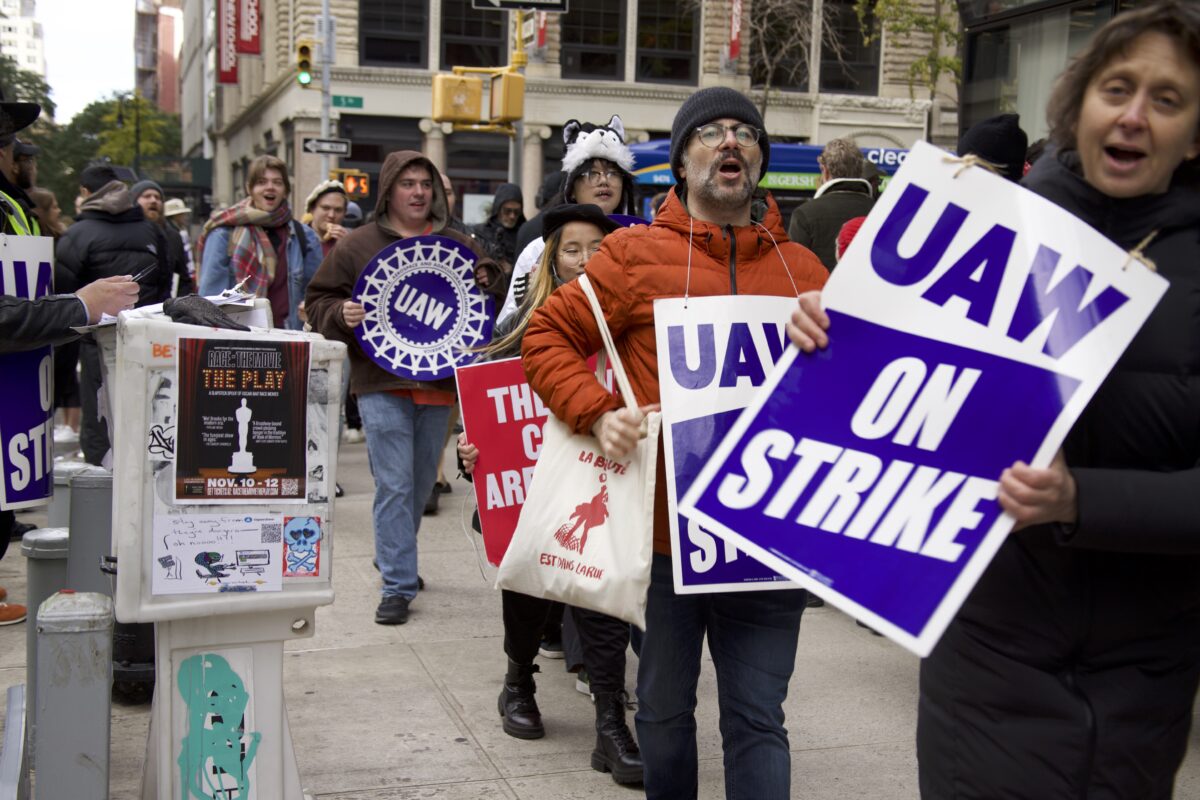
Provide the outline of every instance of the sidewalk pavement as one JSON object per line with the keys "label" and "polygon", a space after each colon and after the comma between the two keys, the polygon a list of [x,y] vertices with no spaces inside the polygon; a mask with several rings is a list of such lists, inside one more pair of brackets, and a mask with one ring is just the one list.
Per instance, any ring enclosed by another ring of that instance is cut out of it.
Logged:
{"label": "sidewalk pavement", "polygon": [[[378,573],[373,569],[372,483],[364,444],[343,445],[338,477],[347,494],[336,502],[333,541],[335,604],[317,610],[315,637],[288,643],[284,669],[286,698],[303,787],[322,800],[499,799],[607,800],[641,797],[641,788],[622,788],[588,766],[594,741],[593,708],[558,662],[539,658],[538,699],[548,733],[544,739],[526,742],[503,734],[495,705],[505,667],[499,595],[492,587],[495,571],[482,556],[482,542],[469,526],[474,501],[470,485],[457,478],[435,517],[425,517],[420,536],[420,571],[426,582],[407,625],[387,627],[372,622],[379,591]],[[792,752],[792,797],[814,800],[907,800],[918,797],[914,746],[918,660],[902,649],[856,626],[853,620],[828,606],[804,613],[795,673],[785,708]],[[149,706],[113,706],[110,796],[117,800],[137,799],[146,749]],[[700,681],[698,710],[701,798],[712,800],[725,797],[712,665],[706,656]],[[0,628],[0,690],[24,682],[25,624]],[[1200,798],[1200,736],[1194,724],[1188,757],[1177,780],[1176,797]],[[16,542],[0,565],[0,581],[16,603],[25,597],[25,565]],[[636,658],[630,652],[627,686],[635,686]],[[31,512],[17,519],[38,524],[45,517]],[[447,474],[454,474],[452,449],[446,450]]]}

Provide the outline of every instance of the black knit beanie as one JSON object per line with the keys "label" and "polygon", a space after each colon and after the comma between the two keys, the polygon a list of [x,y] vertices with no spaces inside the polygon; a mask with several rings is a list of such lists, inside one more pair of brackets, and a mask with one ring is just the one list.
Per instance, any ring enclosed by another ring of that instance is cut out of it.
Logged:
{"label": "black knit beanie", "polygon": [[752,125],[761,131],[759,145],[762,151],[761,175],[765,175],[769,165],[770,144],[761,115],[752,101],[740,92],[728,87],[710,87],[691,95],[679,108],[672,124],[671,132],[670,165],[673,177],[677,179],[682,162],[682,152],[695,128],[721,118],[730,118]]}
{"label": "black knit beanie", "polygon": [[144,179],[133,184],[130,190],[130,197],[136,201],[141,195],[150,190],[156,190],[161,198],[165,197],[161,186],[155,181],[148,179]]}
{"label": "black knit beanie", "polygon": [[967,130],[959,140],[957,151],[959,156],[973,154],[1000,166],[1004,176],[1013,181],[1020,181],[1024,173],[1025,156],[1028,144],[1027,134],[1019,127],[1019,114],[1001,114],[981,121]]}

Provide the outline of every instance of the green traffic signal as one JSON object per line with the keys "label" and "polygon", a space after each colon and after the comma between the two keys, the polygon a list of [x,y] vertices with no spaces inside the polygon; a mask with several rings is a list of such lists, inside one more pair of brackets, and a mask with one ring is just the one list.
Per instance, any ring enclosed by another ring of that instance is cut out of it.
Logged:
{"label": "green traffic signal", "polygon": [[306,87],[311,84],[313,79],[312,68],[312,46],[310,42],[304,41],[297,43],[296,48],[297,81],[302,87]]}

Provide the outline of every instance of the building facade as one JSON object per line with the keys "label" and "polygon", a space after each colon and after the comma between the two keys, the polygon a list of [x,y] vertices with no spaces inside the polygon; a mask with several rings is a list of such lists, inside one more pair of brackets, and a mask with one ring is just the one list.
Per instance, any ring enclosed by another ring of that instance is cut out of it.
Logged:
{"label": "building facade", "polygon": [[[771,91],[762,99],[767,67],[755,59],[747,22],[771,0],[570,0],[566,14],[528,14],[520,35],[528,53],[524,125],[520,148],[527,212],[533,211],[533,193],[546,171],[560,169],[562,125],[572,118],[600,124],[619,113],[631,142],[666,137],[678,104],[699,88],[724,84],[752,94],[765,109],[766,128],[780,140],[819,143],[850,134],[863,146],[906,147],[923,138],[952,142],[958,128],[953,87],[939,87],[950,100],[929,99],[931,92],[908,86],[907,67],[921,52],[922,40],[890,41],[887,33],[870,44],[864,43],[852,0],[822,0],[814,28],[833,27],[835,35],[815,36],[786,58],[802,60],[802,69],[788,71],[774,64]],[[399,149],[421,149],[452,178],[460,198],[489,195],[508,176],[509,137],[465,130],[432,120],[431,76],[455,66],[490,67],[505,65],[517,40],[511,12],[473,10],[471,0],[331,0],[335,43],[332,69],[333,134],[353,141],[352,155],[334,166],[360,168],[375,176],[386,153]],[[255,156],[268,152],[285,160],[294,177],[294,203],[322,178],[320,157],[302,151],[303,139],[320,131],[320,78],[305,90],[294,79],[294,42],[314,37],[321,0],[260,0],[262,55],[237,57],[237,84],[216,83],[216,0],[183,0],[185,38],[181,62],[184,153],[213,157],[214,206],[241,198],[246,167]],[[794,38],[781,34],[774,47],[795,50]],[[840,46],[821,45],[822,38],[840,41]]]}
{"label": "building facade", "polygon": [[180,107],[179,61],[183,38],[181,0],[137,0],[135,8],[135,86],[140,95],[156,105],[165,113],[179,113]]}
{"label": "building facade", "polygon": [[42,25],[36,20],[36,0],[0,0],[0,49],[1,53],[15,60],[21,69],[37,74],[46,79],[46,66]]}
{"label": "building facade", "polygon": [[1146,4],[1146,0],[958,0],[964,31],[964,71],[962,91],[961,123],[964,130],[979,121],[1001,113],[1017,113],[1031,143],[1047,135],[1046,106],[1056,77],[1065,67],[1069,58],[1088,42],[1095,31],[1120,11]]}

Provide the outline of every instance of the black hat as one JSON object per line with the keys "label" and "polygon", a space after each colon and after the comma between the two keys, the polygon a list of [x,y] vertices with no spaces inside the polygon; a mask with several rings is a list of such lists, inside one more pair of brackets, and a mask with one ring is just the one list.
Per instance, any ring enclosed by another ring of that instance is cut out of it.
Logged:
{"label": "black hat", "polygon": [[607,235],[622,226],[608,218],[600,207],[594,204],[565,204],[551,208],[544,213],[543,235],[546,240],[556,231],[568,223],[577,221],[591,223],[602,229]]}
{"label": "black hat", "polygon": [[40,116],[41,106],[35,103],[11,102],[0,102],[0,146],[6,146],[12,142],[16,133],[32,124]]}
{"label": "black hat", "polygon": [[1003,114],[978,122],[966,131],[959,140],[957,151],[959,156],[973,154],[1001,167],[1002,175],[1013,181],[1019,181],[1024,173],[1025,156],[1028,143],[1027,135],[1019,126],[1019,114]]}
{"label": "black hat", "polygon": [[758,143],[762,151],[762,174],[766,173],[769,162],[770,144],[761,115],[753,102],[742,93],[727,87],[709,87],[689,96],[679,108],[672,124],[671,132],[670,165],[673,176],[677,178],[682,159],[682,152],[695,129],[717,119],[731,118],[756,127],[761,131]]}
{"label": "black hat", "polygon": [[152,190],[157,191],[161,199],[164,195],[161,185],[154,181],[149,179],[143,179],[133,184],[130,190],[130,197],[136,201],[139,198],[146,192]]}
{"label": "black hat", "polygon": [[25,142],[17,138],[15,142],[15,147],[14,152],[16,156],[36,157],[40,152],[40,148],[33,144]]}
{"label": "black hat", "polygon": [[80,173],[79,184],[90,192],[96,192],[112,181],[119,180],[117,172],[109,165],[100,164],[87,167]]}

